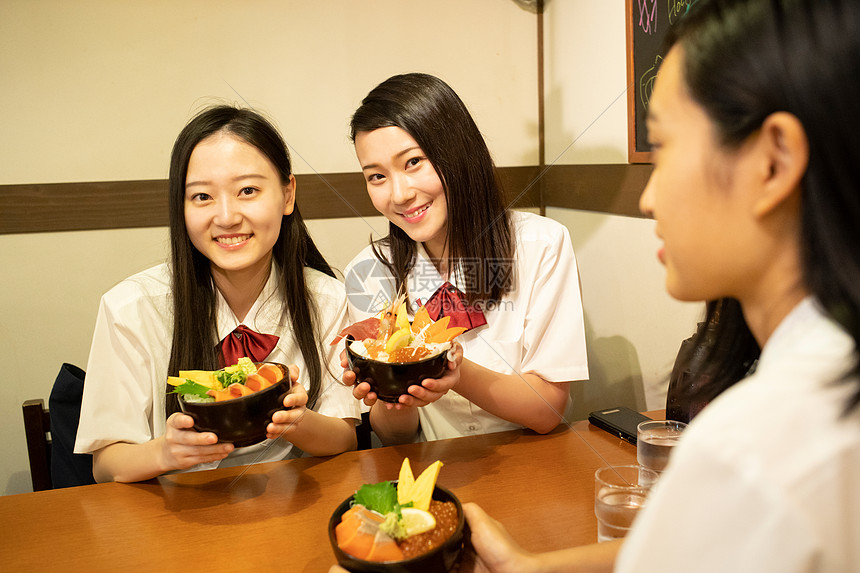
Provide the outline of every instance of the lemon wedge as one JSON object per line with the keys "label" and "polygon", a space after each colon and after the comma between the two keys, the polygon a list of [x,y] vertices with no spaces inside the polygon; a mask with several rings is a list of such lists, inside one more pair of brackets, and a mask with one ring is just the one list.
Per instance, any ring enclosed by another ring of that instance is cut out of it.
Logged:
{"label": "lemon wedge", "polygon": [[408,326],[404,328],[401,328],[394,332],[388,340],[385,347],[386,353],[391,354],[396,350],[407,346],[411,338],[411,330]]}
{"label": "lemon wedge", "polygon": [[427,511],[415,508],[401,508],[402,524],[408,537],[432,530],[436,527],[436,521],[433,515]]}
{"label": "lemon wedge", "polygon": [[395,322],[398,329],[406,328],[410,327],[408,316],[408,312],[406,303],[404,301],[400,306],[396,312],[396,317]]}

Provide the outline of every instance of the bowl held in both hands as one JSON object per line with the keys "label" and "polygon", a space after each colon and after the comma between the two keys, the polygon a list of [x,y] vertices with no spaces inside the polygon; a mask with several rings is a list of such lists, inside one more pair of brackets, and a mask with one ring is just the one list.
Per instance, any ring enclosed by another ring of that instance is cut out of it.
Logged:
{"label": "bowl held in both hands", "polygon": [[219,402],[187,402],[180,397],[179,404],[182,411],[194,419],[194,429],[200,432],[212,432],[216,434],[220,442],[231,442],[236,447],[244,447],[263,441],[266,437],[266,428],[271,421],[274,413],[285,409],[283,402],[292,385],[287,366],[272,362],[283,371],[283,378],[277,383],[264,389],[242,397]]}
{"label": "bowl held in both hands", "polygon": [[356,383],[367,382],[380,400],[396,404],[400,395],[406,394],[410,385],[420,385],[422,380],[430,378],[435,379],[444,375],[447,365],[447,351],[416,362],[392,363],[375,360],[361,355],[353,351],[350,346],[354,339],[350,334],[345,339],[347,358],[350,369],[356,373]]}

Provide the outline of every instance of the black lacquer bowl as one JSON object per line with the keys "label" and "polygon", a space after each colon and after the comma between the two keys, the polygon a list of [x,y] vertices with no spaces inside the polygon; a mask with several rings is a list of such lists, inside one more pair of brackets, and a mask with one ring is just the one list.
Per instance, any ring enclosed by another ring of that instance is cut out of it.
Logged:
{"label": "black lacquer bowl", "polygon": [[345,339],[348,362],[351,370],[355,371],[357,378],[357,383],[367,382],[380,400],[392,403],[397,403],[399,396],[407,393],[408,386],[415,385],[420,385],[421,381],[428,378],[438,379],[445,373],[447,361],[447,351],[439,354],[416,362],[400,363],[391,363],[374,360],[357,354],[349,346],[354,340],[350,334]]}
{"label": "black lacquer bowl", "polygon": [[181,410],[195,420],[194,429],[201,432],[214,432],[218,437],[220,442],[231,442],[236,447],[244,447],[260,442],[266,438],[266,429],[276,411],[285,410],[283,402],[291,386],[289,371],[285,365],[277,363],[268,363],[280,367],[284,376],[278,383],[243,397],[217,402],[186,402],[180,395],[179,402]]}
{"label": "black lacquer bowl", "polygon": [[463,549],[464,541],[468,535],[468,528],[459,499],[446,488],[436,485],[431,498],[443,502],[451,501],[455,504],[458,514],[458,523],[454,532],[443,544],[422,555],[401,561],[372,562],[350,556],[338,547],[335,532],[336,526],[340,523],[342,515],[351,507],[353,496],[349,497],[340,504],[331,516],[328,527],[329,539],[339,565],[352,572],[361,573],[379,572],[384,573],[435,573],[449,571],[457,561]]}

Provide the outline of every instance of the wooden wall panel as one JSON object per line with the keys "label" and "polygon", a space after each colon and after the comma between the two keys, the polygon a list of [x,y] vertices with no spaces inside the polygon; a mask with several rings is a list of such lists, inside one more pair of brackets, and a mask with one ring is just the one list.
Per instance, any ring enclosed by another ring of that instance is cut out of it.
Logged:
{"label": "wooden wall panel", "polygon": [[[0,185],[0,234],[167,226],[167,180],[143,180],[106,182],[6,185]],[[298,199],[303,217],[307,219],[373,216],[378,215],[368,198],[362,174],[353,173],[297,174]],[[540,207],[539,188],[535,179],[538,173],[537,167],[500,168],[500,177],[515,207]]]}

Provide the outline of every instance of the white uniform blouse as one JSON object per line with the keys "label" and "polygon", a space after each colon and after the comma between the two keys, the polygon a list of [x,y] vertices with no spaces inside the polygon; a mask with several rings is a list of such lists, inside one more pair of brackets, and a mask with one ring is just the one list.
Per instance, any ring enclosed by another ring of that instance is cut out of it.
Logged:
{"label": "white uniform blouse", "polygon": [[[172,336],[172,299],[168,264],[161,264],[126,279],[105,294],[101,299],[88,365],[75,451],[81,453],[91,452],[116,442],[145,443],[165,433],[165,391]],[[322,340],[327,351],[327,371],[323,371],[321,394],[314,409],[320,413],[337,418],[360,418],[360,409],[349,388],[341,385],[332,374],[339,375],[342,370],[337,352],[325,344],[346,325],[346,310],[343,286],[339,281],[313,269],[306,269],[305,276],[319,310]],[[278,325],[283,305],[276,286],[274,265],[269,280],[243,323],[256,332],[279,335],[280,339],[267,360],[298,365],[301,373],[306,372],[304,359],[296,344],[289,324]],[[292,445],[284,440],[266,441],[260,444],[236,449],[226,460],[195,466],[194,470],[284,459],[291,456]],[[217,329],[219,341],[240,324],[219,292],[217,298]],[[299,381],[308,387],[307,377],[300,375]],[[268,447],[270,447],[261,458],[259,452]]]}
{"label": "white uniform blouse", "polygon": [[[567,229],[555,221],[529,213],[513,211],[512,215],[516,236],[516,252],[514,266],[514,290],[497,303],[483,308],[488,324],[471,330],[456,338],[463,345],[465,358],[499,373],[534,373],[553,383],[588,379],[583,313],[576,260]],[[421,440],[433,440],[495,432],[521,427],[488,413],[452,390],[436,402],[419,409]],[[394,280],[367,246],[345,269],[350,323],[374,315],[395,297]],[[416,263],[408,277],[406,284],[411,302],[426,302],[445,281],[430,261],[423,246],[418,244]],[[464,261],[450,282],[462,290],[479,273],[498,273],[500,267],[492,261]],[[561,417],[565,413],[548,411],[546,416]]]}
{"label": "white uniform blouse", "polygon": [[620,572],[679,571],[749,573],[840,572],[860,570],[860,411],[842,418],[848,397],[857,384],[835,383],[856,357],[853,340],[808,297],[793,310],[766,343],[755,374],[731,388],[703,410],[686,431],[669,464],[626,539],[615,570]]}

